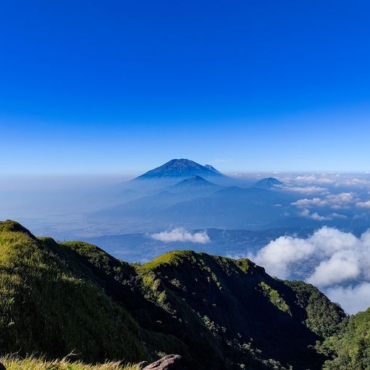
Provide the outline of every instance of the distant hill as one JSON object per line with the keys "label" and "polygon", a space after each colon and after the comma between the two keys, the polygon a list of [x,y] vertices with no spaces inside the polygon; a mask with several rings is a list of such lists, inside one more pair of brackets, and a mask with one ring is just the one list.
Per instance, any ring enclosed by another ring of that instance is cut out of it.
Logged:
{"label": "distant hill", "polygon": [[[89,215],[90,222],[116,224],[129,223],[133,220],[137,220],[136,225],[147,225],[147,230],[156,230],[170,227],[240,229],[257,230],[263,228],[270,228],[271,224],[280,221],[279,227],[287,226],[284,221],[298,211],[290,204],[299,199],[300,194],[278,191],[274,187],[268,188],[251,187],[245,188],[234,186],[222,186],[216,177],[211,180],[196,175],[190,178],[182,179],[174,184],[167,184],[158,188],[149,195],[141,198],[112,207],[106,208]],[[161,180],[143,182],[150,184],[160,182]],[[136,228],[135,232],[142,231]]]}
{"label": "distant hill", "polygon": [[283,183],[275,178],[269,177],[270,178],[265,178],[261,180],[260,180],[253,185],[253,187],[263,189],[271,189],[277,186],[282,186],[283,184]]}
{"label": "distant hill", "polygon": [[190,178],[195,176],[208,177],[221,177],[225,176],[218,171],[210,165],[203,166],[193,161],[186,159],[173,159],[166,163],[161,166],[147,172],[140,176],[135,179],[138,180],[153,179],[174,178]]}
{"label": "distant hill", "polygon": [[212,227],[229,229],[236,228],[255,230],[268,225],[272,222],[285,218],[284,214],[291,208],[292,195],[280,192],[256,188],[242,188],[234,186],[224,188],[208,196],[179,202],[168,209],[161,215],[169,220],[175,220],[180,224],[190,227],[208,228]]}
{"label": "distant hill", "polygon": [[183,180],[174,185],[170,188],[170,190],[178,192],[178,191],[195,190],[211,190],[216,191],[222,189],[222,186],[217,185],[211,182],[206,180],[202,177],[198,175],[187,179]]}
{"label": "distant hill", "polygon": [[20,356],[31,353],[51,358],[62,358],[73,351],[78,359],[90,362],[103,362],[107,360],[123,360],[133,362],[153,360],[166,354],[176,353],[183,357],[183,368],[200,370],[275,369],[321,369],[328,355],[315,349],[323,341],[336,334],[343,324],[345,316],[342,310],[311,285],[300,282],[286,282],[270,277],[263,269],[247,259],[233,259],[188,251],[176,251],[167,253],[142,266],[129,264],[112,257],[94,245],[81,242],[58,243],[47,237],[37,238],[13,220],[0,223],[0,355],[16,353]]}

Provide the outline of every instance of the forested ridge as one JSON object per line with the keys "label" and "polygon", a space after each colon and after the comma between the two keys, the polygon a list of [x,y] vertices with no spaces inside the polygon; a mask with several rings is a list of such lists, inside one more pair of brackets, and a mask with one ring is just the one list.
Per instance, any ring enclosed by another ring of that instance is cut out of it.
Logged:
{"label": "forested ridge", "polygon": [[143,265],[127,263],[116,259],[94,245],[81,242],[69,242],[59,243],[48,237],[37,238],[16,221],[0,222],[0,356],[14,353],[23,358],[31,354],[51,360],[75,353],[74,359],[93,364],[108,361],[120,361],[124,364],[155,360],[169,354],[181,354],[184,369],[323,369],[368,369],[370,310],[348,318],[338,305],[331,302],[314,286],[299,281],[284,281],[270,277],[263,268],[246,259],[238,260],[189,251],[175,251],[167,253]]}

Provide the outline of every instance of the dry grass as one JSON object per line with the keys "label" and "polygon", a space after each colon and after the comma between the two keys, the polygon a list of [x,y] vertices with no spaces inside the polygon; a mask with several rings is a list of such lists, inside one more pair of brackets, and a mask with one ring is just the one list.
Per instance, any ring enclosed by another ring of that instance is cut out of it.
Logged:
{"label": "dry grass", "polygon": [[6,370],[137,370],[139,366],[135,365],[127,365],[123,366],[120,362],[108,362],[103,364],[95,365],[85,364],[81,362],[73,362],[66,358],[61,360],[47,361],[42,358],[30,357],[23,359],[21,359],[15,356],[6,356],[4,357],[0,357],[0,362],[5,366]]}

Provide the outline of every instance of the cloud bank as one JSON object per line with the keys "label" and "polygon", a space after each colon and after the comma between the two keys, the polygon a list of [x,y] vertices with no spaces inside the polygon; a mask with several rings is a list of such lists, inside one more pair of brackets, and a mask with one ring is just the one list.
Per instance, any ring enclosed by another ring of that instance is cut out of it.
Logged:
{"label": "cloud bank", "polygon": [[271,242],[255,254],[249,254],[248,257],[260,265],[264,266],[268,273],[283,279],[291,277],[297,269],[307,269],[305,281],[319,287],[333,300],[339,302],[348,313],[354,313],[358,311],[367,309],[370,305],[370,231],[365,232],[359,238],[352,234],[343,232],[333,228],[323,227],[308,238],[304,239],[287,236],[283,236]]}
{"label": "cloud bank", "polygon": [[210,239],[206,231],[193,233],[193,234],[187,231],[183,228],[177,228],[170,231],[166,231],[150,235],[151,238],[160,241],[167,243],[172,242],[187,242],[203,244],[210,242]]}
{"label": "cloud bank", "polygon": [[292,203],[292,205],[299,207],[329,207],[335,209],[347,208],[357,202],[358,200],[356,196],[353,192],[344,192],[337,194],[331,194],[322,199],[317,197],[310,199],[304,198]]}

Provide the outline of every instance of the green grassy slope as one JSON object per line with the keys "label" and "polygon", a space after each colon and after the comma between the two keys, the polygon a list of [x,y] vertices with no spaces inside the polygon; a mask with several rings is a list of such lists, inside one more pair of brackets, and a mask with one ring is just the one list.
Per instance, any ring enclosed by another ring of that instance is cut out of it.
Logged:
{"label": "green grassy slope", "polygon": [[82,279],[68,268],[68,260],[61,258],[50,250],[43,241],[39,241],[17,223],[9,221],[0,224],[0,353],[18,352],[22,355],[34,353],[43,354],[50,358],[63,357],[73,351],[86,361],[103,361],[107,358],[135,361],[145,358],[145,350],[138,339],[139,327],[127,312],[120,306],[106,296],[103,291],[88,279]]}
{"label": "green grassy slope", "polygon": [[77,358],[91,363],[112,360],[131,362],[154,359],[170,353],[181,354],[189,369],[290,369],[320,369],[327,357],[316,350],[315,345],[335,334],[344,318],[344,312],[312,286],[299,282],[286,282],[271,278],[263,269],[247,259],[236,260],[189,251],[178,251],[167,253],[142,266],[134,266],[114,258],[95,246],[81,242],[56,243],[52,238],[36,238],[15,221],[0,222],[0,354],[19,352],[20,356],[35,353],[50,359],[61,358],[73,351],[78,354]]}

